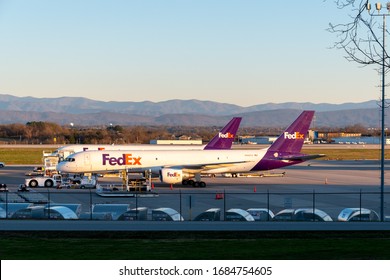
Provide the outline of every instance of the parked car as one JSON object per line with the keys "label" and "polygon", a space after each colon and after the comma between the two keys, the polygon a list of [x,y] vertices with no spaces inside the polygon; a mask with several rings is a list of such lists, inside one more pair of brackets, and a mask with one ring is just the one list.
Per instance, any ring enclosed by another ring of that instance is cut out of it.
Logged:
{"label": "parked car", "polygon": [[2,183],[0,183],[0,192],[8,192],[8,188],[6,184]]}
{"label": "parked car", "polygon": [[293,221],[294,219],[294,217],[295,209],[283,209],[274,215],[273,220],[274,221]]}
{"label": "parked car", "polygon": [[194,221],[220,221],[220,215],[221,209],[219,208],[211,208],[201,213],[196,217],[195,217]]}
{"label": "parked car", "polygon": [[276,214],[275,215],[273,219],[275,221],[322,221],[326,222],[329,221],[333,221],[331,217],[328,214],[321,210],[317,209],[309,208],[302,208],[298,209],[286,209],[282,210]]}
{"label": "parked car", "polygon": [[184,221],[184,218],[175,210],[171,208],[166,208],[162,207],[164,208],[153,209],[152,212],[152,220],[155,221]]}
{"label": "parked car", "polygon": [[246,211],[252,215],[255,221],[270,221],[273,219],[274,215],[274,214],[271,210],[264,208],[250,208],[246,210]]}
{"label": "parked car", "polygon": [[322,221],[326,222],[333,221],[333,219],[325,212],[319,209],[314,209],[314,211],[313,212],[313,208],[303,208],[299,209],[296,209],[295,212],[295,217],[294,217],[296,221]]}
{"label": "parked car", "polygon": [[349,221],[379,221],[379,216],[374,210],[363,208],[344,208],[340,213],[338,217],[338,221],[346,222]]}
{"label": "parked car", "polygon": [[246,211],[242,209],[233,208],[228,210],[227,210],[225,214],[225,220],[228,221],[246,221],[251,222],[255,221],[252,215]]}

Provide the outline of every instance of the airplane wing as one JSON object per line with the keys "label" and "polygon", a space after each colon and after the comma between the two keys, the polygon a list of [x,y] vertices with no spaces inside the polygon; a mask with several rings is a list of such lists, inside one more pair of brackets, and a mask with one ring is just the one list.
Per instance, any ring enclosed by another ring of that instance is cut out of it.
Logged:
{"label": "airplane wing", "polygon": [[185,165],[165,166],[166,168],[181,169],[185,172],[190,173],[199,173],[203,171],[215,169],[217,168],[228,167],[236,164],[248,162],[246,161],[237,161],[235,162],[222,162],[206,164],[189,165]]}

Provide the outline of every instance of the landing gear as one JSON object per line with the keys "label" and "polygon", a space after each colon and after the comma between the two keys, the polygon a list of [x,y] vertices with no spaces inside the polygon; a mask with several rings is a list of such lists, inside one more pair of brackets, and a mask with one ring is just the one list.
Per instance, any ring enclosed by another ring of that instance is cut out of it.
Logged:
{"label": "landing gear", "polygon": [[186,180],[188,179],[184,179],[182,182],[182,185],[188,185],[193,186],[194,182],[194,181],[190,179]]}
{"label": "landing gear", "polygon": [[206,187],[206,183],[202,181],[195,181],[191,179],[187,179],[189,180],[184,180],[182,181],[182,185],[189,185],[193,187],[200,188],[204,188]]}

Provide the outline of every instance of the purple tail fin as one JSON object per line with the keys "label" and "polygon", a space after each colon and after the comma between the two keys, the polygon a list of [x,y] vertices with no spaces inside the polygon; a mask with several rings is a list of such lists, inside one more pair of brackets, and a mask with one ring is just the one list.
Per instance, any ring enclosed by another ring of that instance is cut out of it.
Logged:
{"label": "purple tail fin", "polygon": [[269,170],[280,168],[296,164],[319,157],[324,155],[305,155],[300,153],[303,143],[311,122],[314,115],[314,111],[304,111],[278,138],[267,150],[264,156],[252,169],[252,171]]}
{"label": "purple tail fin", "polygon": [[307,133],[314,115],[314,111],[303,111],[299,117],[285,130],[283,134],[279,136],[275,142],[269,147],[269,151],[283,152],[294,153],[300,153],[302,147]]}
{"label": "purple tail fin", "polygon": [[214,137],[204,148],[204,150],[208,150],[227,149],[231,149],[232,144],[234,140],[238,129],[242,118],[240,117],[234,117],[218,134],[214,136]]}

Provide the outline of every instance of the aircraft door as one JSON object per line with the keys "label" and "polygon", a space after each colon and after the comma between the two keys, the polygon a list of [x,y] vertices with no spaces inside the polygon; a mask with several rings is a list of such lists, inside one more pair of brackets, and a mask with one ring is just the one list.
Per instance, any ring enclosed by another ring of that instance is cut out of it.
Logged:
{"label": "aircraft door", "polygon": [[84,165],[90,167],[91,162],[90,159],[90,155],[89,153],[85,153],[84,158]]}

